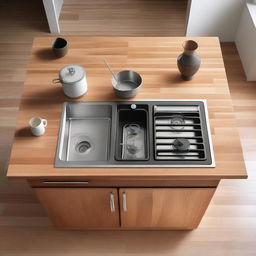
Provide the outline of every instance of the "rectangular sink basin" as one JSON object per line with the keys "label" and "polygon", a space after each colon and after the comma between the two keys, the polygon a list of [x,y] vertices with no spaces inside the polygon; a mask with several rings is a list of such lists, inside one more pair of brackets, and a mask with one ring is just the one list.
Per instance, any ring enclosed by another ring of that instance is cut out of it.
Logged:
{"label": "rectangular sink basin", "polygon": [[63,106],[62,115],[60,125],[57,149],[55,159],[55,167],[85,168],[94,167],[138,167],[142,168],[161,167],[215,167],[207,112],[206,101],[202,100],[180,100],[168,101],[162,100],[160,101],[124,101],[102,102],[65,102]]}
{"label": "rectangular sink basin", "polygon": [[136,106],[136,111],[126,104],[122,104],[117,107],[117,125],[116,138],[115,159],[119,161],[130,161],[149,160],[149,150],[148,145],[149,139],[148,134],[149,130],[148,123],[148,105],[140,105]]}
{"label": "rectangular sink basin", "polygon": [[59,149],[58,156],[61,161],[70,162],[83,162],[106,161],[109,159],[110,142],[110,137],[112,114],[112,106],[109,104],[92,104],[80,103],[74,102],[76,103],[64,103],[61,129],[59,140]]}

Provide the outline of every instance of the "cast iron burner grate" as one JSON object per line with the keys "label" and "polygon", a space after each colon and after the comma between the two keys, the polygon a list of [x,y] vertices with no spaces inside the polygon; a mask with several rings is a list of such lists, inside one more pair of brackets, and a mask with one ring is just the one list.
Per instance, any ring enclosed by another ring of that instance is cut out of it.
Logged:
{"label": "cast iron burner grate", "polygon": [[204,138],[202,126],[203,121],[201,115],[201,111],[200,106],[196,105],[154,105],[154,129],[155,151],[155,155],[154,153],[155,160],[161,161],[196,161],[205,161],[207,156],[205,141],[209,141]]}

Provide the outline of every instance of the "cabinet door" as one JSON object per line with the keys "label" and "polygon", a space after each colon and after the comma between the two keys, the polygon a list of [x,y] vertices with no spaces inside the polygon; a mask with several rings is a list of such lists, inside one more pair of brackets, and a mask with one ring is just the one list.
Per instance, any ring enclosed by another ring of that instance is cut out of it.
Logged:
{"label": "cabinet door", "polygon": [[121,220],[121,226],[129,228],[162,228],[185,229],[192,229],[197,227],[214,193],[215,188],[135,188],[119,189]]}
{"label": "cabinet door", "polygon": [[39,200],[44,207],[49,217],[55,225],[57,227],[61,229],[74,229],[97,228],[107,228],[118,227],[120,226],[119,219],[119,210],[117,189],[105,188],[35,188],[34,190]]}

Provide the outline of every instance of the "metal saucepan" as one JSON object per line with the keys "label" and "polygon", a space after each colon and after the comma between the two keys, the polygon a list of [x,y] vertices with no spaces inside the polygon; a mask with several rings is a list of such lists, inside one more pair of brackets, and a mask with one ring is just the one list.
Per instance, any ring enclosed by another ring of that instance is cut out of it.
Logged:
{"label": "metal saucepan", "polygon": [[142,79],[140,75],[136,72],[131,70],[125,70],[115,74],[115,77],[112,78],[112,83],[116,96],[123,98],[129,98],[133,97],[137,94],[142,83]]}

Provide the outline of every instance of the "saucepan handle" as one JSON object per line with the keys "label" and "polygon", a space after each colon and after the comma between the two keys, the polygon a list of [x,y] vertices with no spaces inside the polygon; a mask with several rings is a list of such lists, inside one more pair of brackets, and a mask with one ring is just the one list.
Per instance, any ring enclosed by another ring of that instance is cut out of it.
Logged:
{"label": "saucepan handle", "polygon": [[60,79],[58,78],[54,79],[52,81],[53,84],[61,83]]}

